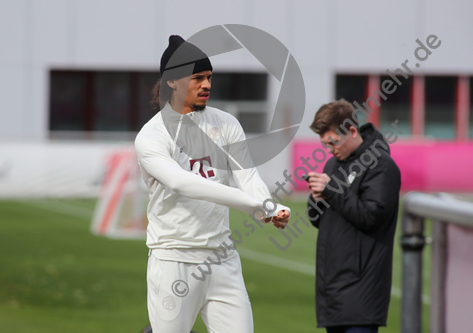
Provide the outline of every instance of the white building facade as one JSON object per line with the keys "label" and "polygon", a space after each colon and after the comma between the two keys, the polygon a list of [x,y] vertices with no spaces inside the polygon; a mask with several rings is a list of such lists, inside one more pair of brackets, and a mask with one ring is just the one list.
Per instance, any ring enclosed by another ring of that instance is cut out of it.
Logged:
{"label": "white building facade", "polygon": [[[0,142],[1,150],[11,152],[0,159],[0,171],[13,169],[8,166],[25,162],[10,151],[10,143],[65,144],[78,137],[84,145],[104,144],[103,137],[111,147],[131,144],[135,131],[131,130],[114,140],[113,136],[96,133],[83,134],[73,130],[67,136],[68,129],[52,130],[52,78],[54,72],[121,73],[158,72],[161,54],[167,46],[169,34],[178,34],[187,39],[200,30],[216,25],[243,24],[263,30],[282,42],[296,61],[303,75],[306,95],[306,109],[295,139],[316,139],[309,126],[317,109],[323,104],[337,98],[343,88],[339,86],[345,78],[358,77],[363,83],[365,97],[378,89],[387,70],[395,71],[407,59],[414,76],[451,77],[455,91],[451,130],[444,130],[445,136],[471,140],[471,88],[469,82],[473,76],[473,22],[471,18],[473,3],[466,0],[443,1],[439,0],[392,1],[366,0],[361,1],[261,0],[222,1],[158,0],[0,0]],[[251,53],[243,49],[211,58],[215,73],[268,73]],[[261,166],[265,179],[272,184],[281,177],[282,171],[290,166],[290,146],[271,162]],[[281,84],[268,75],[267,96],[263,102],[266,122],[270,122]],[[408,114],[410,135],[429,135],[428,116],[420,109],[422,120]],[[423,62],[417,59],[414,52],[419,46],[417,39],[425,44],[430,35],[436,35],[439,45]],[[236,109],[232,109],[232,104],[215,101],[218,106],[229,107],[228,111],[238,113],[238,102]],[[456,104],[463,91],[468,95],[462,99],[464,108]],[[374,120],[381,124],[383,117]],[[416,90],[414,80],[410,88]]]}

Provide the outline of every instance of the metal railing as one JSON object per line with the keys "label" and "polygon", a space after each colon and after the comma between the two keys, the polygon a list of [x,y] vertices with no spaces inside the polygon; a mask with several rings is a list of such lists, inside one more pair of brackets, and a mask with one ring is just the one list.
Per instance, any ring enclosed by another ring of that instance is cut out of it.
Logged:
{"label": "metal railing", "polygon": [[431,296],[430,323],[431,333],[445,333],[445,291],[446,243],[445,238],[446,223],[452,223],[473,228],[473,203],[456,199],[447,194],[429,195],[416,192],[410,192],[405,196],[402,217],[402,230],[401,243],[403,251],[402,260],[402,294],[401,333],[420,333],[422,328],[422,251],[426,241],[424,234],[424,219],[428,218],[432,220],[432,255],[431,278]]}

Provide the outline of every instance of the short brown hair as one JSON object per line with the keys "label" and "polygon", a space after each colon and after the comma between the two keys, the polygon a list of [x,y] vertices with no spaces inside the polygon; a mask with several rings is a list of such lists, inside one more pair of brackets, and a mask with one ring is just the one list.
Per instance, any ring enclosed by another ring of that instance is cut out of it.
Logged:
{"label": "short brown hair", "polygon": [[[358,129],[359,125],[357,119],[353,117],[353,113],[354,109],[352,105],[342,98],[342,99],[321,106],[315,115],[314,120],[310,127],[316,134],[322,135],[328,131],[336,129],[340,127],[348,134],[348,129],[352,126]],[[346,127],[346,123],[350,123],[347,129]]]}

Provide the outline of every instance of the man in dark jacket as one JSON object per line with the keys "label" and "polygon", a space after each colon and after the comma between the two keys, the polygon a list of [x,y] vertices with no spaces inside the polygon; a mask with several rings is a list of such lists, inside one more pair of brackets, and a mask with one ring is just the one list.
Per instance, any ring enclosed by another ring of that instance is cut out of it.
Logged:
{"label": "man in dark jacket", "polygon": [[[311,191],[308,202],[308,214],[312,222],[319,230],[317,242],[316,275],[316,310],[318,326],[327,328],[327,333],[377,332],[379,326],[386,326],[392,279],[392,267],[393,245],[398,212],[400,181],[400,171],[390,156],[390,149],[382,135],[371,123],[359,127],[352,105],[342,99],[322,106],[317,113],[311,128],[319,135],[325,148],[334,155],[326,164],[322,174],[314,172],[309,173],[309,187]],[[325,200],[329,207],[317,203],[321,198]]]}

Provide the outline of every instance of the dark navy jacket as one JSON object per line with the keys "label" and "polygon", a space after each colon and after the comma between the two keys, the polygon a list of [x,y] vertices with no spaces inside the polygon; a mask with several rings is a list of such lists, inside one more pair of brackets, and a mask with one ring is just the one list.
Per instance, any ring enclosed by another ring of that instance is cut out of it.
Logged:
{"label": "dark navy jacket", "polygon": [[[315,204],[313,198],[309,196],[308,206],[312,208],[307,212],[312,218],[314,226],[319,229],[317,243],[316,266],[316,311],[318,327],[345,325],[370,325],[385,326],[386,322],[391,291],[393,246],[398,210],[400,183],[400,171],[390,156],[389,146],[373,125],[368,123],[362,126],[359,130],[364,141],[357,150],[344,161],[338,161],[334,156],[327,162],[323,172],[332,178],[322,193],[330,207],[318,202],[319,210],[313,208]],[[350,176],[350,172],[356,172],[356,177]]]}

